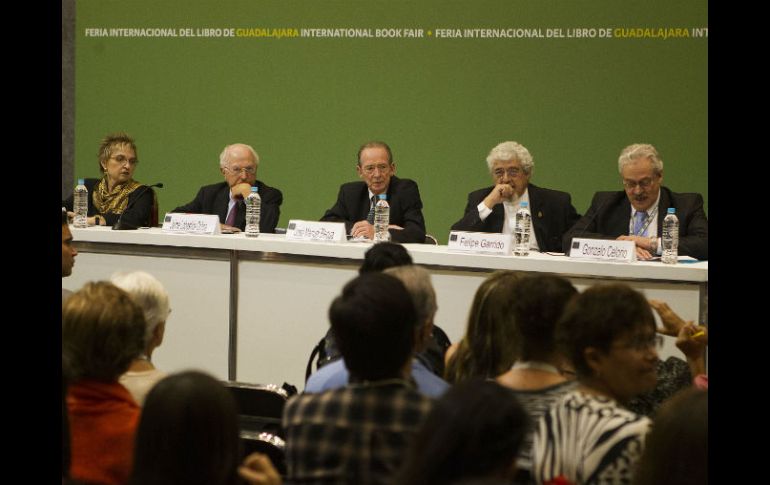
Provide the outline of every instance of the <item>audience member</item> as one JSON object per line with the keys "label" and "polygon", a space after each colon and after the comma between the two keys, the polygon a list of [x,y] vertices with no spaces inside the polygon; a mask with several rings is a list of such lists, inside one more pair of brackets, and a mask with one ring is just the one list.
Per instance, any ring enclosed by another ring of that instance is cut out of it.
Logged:
{"label": "audience member", "polygon": [[412,299],[403,284],[392,276],[379,273],[364,273],[346,284],[341,293],[331,304],[328,316],[350,375],[348,386],[318,394],[304,394],[293,397],[285,406],[282,423],[287,435],[286,457],[288,482],[361,485],[388,484],[401,463],[408,443],[431,408],[431,399],[417,392],[409,377],[417,316]]}
{"label": "audience member", "polygon": [[[677,338],[676,345],[684,353],[686,361],[674,356],[670,356],[665,360],[658,359],[656,366],[658,379],[655,388],[632,399],[626,406],[630,411],[652,417],[662,403],[678,392],[691,386],[695,377],[700,383],[705,377],[705,349],[707,341],[706,327],[696,327],[692,322],[686,322],[677,315],[665,302],[651,299],[649,304],[661,318],[662,326],[657,328],[657,333]],[[690,337],[702,329],[704,334],[693,338]]]}
{"label": "audience member", "polygon": [[274,233],[280,217],[280,206],[284,200],[280,190],[269,186],[256,178],[260,160],[255,150],[249,145],[237,143],[225,147],[220,155],[219,167],[225,181],[201,187],[193,201],[174,209],[173,212],[211,214],[218,215],[222,228],[229,231],[237,232],[245,230],[245,219],[246,211],[244,199],[250,193],[252,185],[257,187],[261,200],[260,233]]}
{"label": "audience member", "polygon": [[425,243],[425,224],[422,212],[422,203],[417,184],[411,179],[400,179],[394,175],[396,168],[390,147],[385,142],[374,141],[363,144],[358,150],[356,170],[363,182],[346,183],[341,186],[335,205],[324,214],[320,221],[344,222],[348,234],[357,238],[374,239],[373,210],[377,194],[387,194],[387,200],[390,207],[389,232],[393,241],[405,243]]}
{"label": "audience member", "polygon": [[569,193],[539,187],[529,182],[533,172],[534,162],[528,149],[515,141],[506,141],[495,146],[488,155],[486,161],[494,185],[474,191],[469,194],[464,216],[452,226],[452,230],[495,233],[512,234],[515,227],[515,215],[521,202],[527,202],[532,216],[532,236],[530,240],[530,249],[538,251],[562,252],[562,236],[581,218],[571,202],[571,197]]}
{"label": "audience member", "polygon": [[656,346],[662,344],[662,337],[655,334],[655,321],[650,307],[643,295],[624,284],[603,284],[591,287],[571,300],[556,327],[556,340],[574,366],[580,386],[562,397],[543,416],[537,425],[533,443],[533,477],[536,483],[630,483],[636,463],[642,451],[645,436],[650,426],[649,418],[635,414],[623,407],[631,398],[653,388],[656,381]]}
{"label": "audience member", "polygon": [[[359,274],[375,271],[381,271],[387,268],[412,264],[412,259],[408,252],[401,244],[389,242],[380,242],[369,248],[364,255],[364,260],[359,270]],[[437,376],[442,377],[444,373],[444,355],[450,344],[449,338],[441,328],[434,324],[425,349],[417,353],[416,357],[423,365]],[[319,351],[317,370],[322,367],[341,358],[341,355],[337,347],[331,328],[322,341],[317,347]]]}
{"label": "audience member", "polygon": [[708,483],[708,466],[709,462],[708,443],[708,391],[691,388],[679,393],[661,407],[655,417],[651,431],[647,437],[644,451],[638,463],[633,483],[637,485],[702,485]]}
{"label": "audience member", "polygon": [[[108,134],[102,141],[98,153],[99,169],[102,174],[101,179],[85,178],[84,183],[89,192],[88,225],[113,225],[120,219],[121,223],[131,227],[150,226],[155,195],[152,189],[145,186],[133,179],[134,172],[139,162],[135,142],[130,136],[124,133]],[[63,202],[69,213],[69,217],[74,217],[73,208],[74,194]]]}
{"label": "audience member", "polygon": [[607,238],[633,241],[636,245],[637,257],[645,261],[661,254],[662,223],[668,208],[675,208],[679,223],[679,239],[678,254],[702,260],[708,260],[708,223],[703,207],[703,196],[695,193],[676,193],[661,185],[663,180],[663,162],[654,146],[647,144],[634,144],[623,148],[618,161],[618,167],[625,191],[595,193],[590,207],[584,216],[563,236],[563,248],[565,252],[570,251],[572,237],[591,238]]}
{"label": "audience member", "polygon": [[[570,299],[578,292],[566,278],[552,275],[535,275],[523,277],[515,283],[509,296],[512,301],[511,314],[512,312],[516,352],[518,356],[511,369],[497,378],[497,382],[512,389],[529,416],[533,426],[548,409],[560,398],[577,387],[577,382],[566,378],[563,371],[567,360],[557,348],[554,336],[556,325]],[[516,484],[532,483],[531,474],[531,454],[533,427],[528,430],[517,464]]]}
{"label": "audience member", "polygon": [[[392,275],[401,281],[410,293],[418,316],[414,330],[414,350],[416,354],[424,350],[430,340],[433,327],[433,320],[437,309],[435,292],[432,285],[429,272],[422,267],[411,265],[386,268],[383,273]],[[320,369],[309,378],[305,388],[305,392],[319,392],[343,387],[348,384],[349,375],[344,360],[340,359]],[[444,393],[448,387],[447,383],[433,373],[416,357],[412,359],[411,368],[411,378],[415,381],[418,391],[430,397],[437,397]]]}
{"label": "audience member", "polygon": [[248,483],[278,485],[282,482],[271,462],[264,455],[252,454],[240,464],[241,448],[236,404],[230,392],[218,381],[209,375],[198,371],[186,371],[170,375],[163,379],[149,391],[136,435],[135,452],[135,463],[130,481],[130,485],[234,485],[243,483],[240,479],[246,479]]}
{"label": "audience member", "polygon": [[107,282],[89,282],[64,302],[62,332],[63,354],[70,364],[72,378],[67,397],[71,438],[71,475],[73,479],[108,484],[123,484],[127,481],[132,465],[134,434],[141,410],[127,390],[118,381],[119,376],[127,370],[131,362],[143,351],[145,324],[141,309],[126,292]]}
{"label": "audience member", "polygon": [[511,297],[511,293],[518,280],[522,277],[520,273],[509,271],[496,271],[485,280],[476,291],[469,314],[467,330],[461,341],[448,349],[446,356],[445,379],[450,383],[456,383],[475,377],[493,379],[510,369],[517,357],[516,350],[516,338],[514,330],[514,319],[512,311],[514,301]]}
{"label": "audience member", "polygon": [[509,480],[515,475],[515,463],[529,425],[527,414],[513,394],[507,389],[493,382],[476,379],[471,379],[454,386],[436,403],[411,443],[402,469],[396,483],[403,485],[444,485],[454,480],[477,478],[496,478]]}
{"label": "audience member", "polygon": [[155,368],[152,362],[152,353],[163,341],[166,321],[170,312],[169,297],[163,285],[152,275],[143,271],[114,274],[111,278],[112,283],[127,292],[143,310],[146,324],[144,352],[134,359],[129,368],[118,380],[126,387],[141,407],[149,390],[161,379],[167,374]]}
{"label": "audience member", "polygon": [[373,245],[365,252],[363,262],[359,269],[359,274],[375,271],[380,271],[392,267],[414,264],[412,258],[407,250],[401,244],[390,242],[380,242]]}

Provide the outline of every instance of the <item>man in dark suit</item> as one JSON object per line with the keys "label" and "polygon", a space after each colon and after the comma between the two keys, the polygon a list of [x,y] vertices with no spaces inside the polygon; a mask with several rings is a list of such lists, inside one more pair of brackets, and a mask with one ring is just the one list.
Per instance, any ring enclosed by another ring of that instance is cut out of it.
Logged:
{"label": "man in dark suit", "polygon": [[541,251],[560,252],[562,247],[562,236],[580,217],[571,202],[569,193],[539,187],[529,183],[534,163],[529,152],[525,147],[514,141],[506,141],[495,146],[490,152],[487,158],[487,163],[495,185],[474,191],[469,194],[464,216],[452,226],[452,230],[511,234],[515,225],[515,214],[519,207],[520,202],[528,202],[532,217],[534,238],[530,238],[530,249]]}
{"label": "man in dark suit", "polygon": [[633,144],[623,149],[618,161],[619,170],[625,190],[614,192],[597,192],[585,216],[576,223],[563,238],[563,249],[568,252],[573,237],[630,240],[635,242],[638,259],[646,260],[661,254],[660,237],[662,233],[662,223],[668,208],[673,207],[679,220],[679,239],[678,254],[690,256],[700,260],[708,260],[708,223],[703,207],[703,197],[698,193],[676,193],[661,185],[663,178],[663,162],[655,148],[648,144]]}
{"label": "man in dark suit", "polygon": [[356,171],[363,182],[354,182],[342,184],[335,205],[324,214],[320,221],[344,222],[347,233],[355,237],[370,239],[374,239],[374,226],[369,214],[377,195],[385,193],[390,207],[389,232],[393,241],[404,243],[425,243],[425,226],[422,210],[422,204],[417,184],[411,179],[400,179],[394,175],[396,168],[390,147],[383,142],[374,141],[362,145],[358,151]]}
{"label": "man in dark suit", "polygon": [[226,146],[220,155],[220,170],[226,181],[202,187],[192,202],[173,209],[173,212],[212,214],[218,215],[223,229],[239,232],[245,229],[245,216],[246,210],[244,199],[250,192],[252,186],[256,186],[261,199],[260,224],[260,233],[274,233],[280,214],[280,206],[283,200],[281,191],[255,179],[260,158],[251,146],[239,143]]}

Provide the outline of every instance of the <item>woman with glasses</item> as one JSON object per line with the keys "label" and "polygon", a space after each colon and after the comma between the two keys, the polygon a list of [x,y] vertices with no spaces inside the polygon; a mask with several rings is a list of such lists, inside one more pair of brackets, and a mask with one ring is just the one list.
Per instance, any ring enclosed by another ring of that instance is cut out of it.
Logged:
{"label": "woman with glasses", "polygon": [[631,398],[652,389],[656,383],[657,350],[662,344],[662,337],[657,335],[652,309],[642,294],[623,284],[607,284],[593,286],[575,297],[567,306],[556,328],[556,341],[574,366],[579,384],[575,390],[566,394],[543,416],[537,427],[533,444],[533,477],[535,482],[631,484],[634,467],[641,454],[645,438],[651,423],[650,419],[627,410],[624,406]]}
{"label": "woman with glasses", "polygon": [[[154,190],[132,179],[138,162],[136,146],[134,141],[127,133],[114,133],[106,136],[101,142],[98,153],[99,169],[102,174],[100,179],[86,178],[84,181],[89,193],[88,225],[114,225],[119,219],[125,226],[133,228],[150,225],[155,197]],[[73,195],[63,202],[70,217],[74,217],[73,208]]]}

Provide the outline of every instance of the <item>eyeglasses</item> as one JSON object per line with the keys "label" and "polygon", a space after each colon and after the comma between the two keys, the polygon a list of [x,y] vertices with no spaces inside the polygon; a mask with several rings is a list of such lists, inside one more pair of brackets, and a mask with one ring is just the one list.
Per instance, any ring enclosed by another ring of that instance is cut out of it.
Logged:
{"label": "eyeglasses", "polygon": [[616,345],[621,348],[628,348],[642,352],[652,348],[659,350],[662,348],[664,341],[663,336],[656,334],[650,336],[633,338],[628,343]]}
{"label": "eyeglasses", "polygon": [[648,177],[638,181],[628,180],[623,180],[623,184],[626,189],[634,190],[638,185],[642,190],[649,188],[652,184],[654,180],[652,177]]}
{"label": "eyeglasses", "polygon": [[506,174],[511,178],[518,177],[522,172],[522,170],[518,168],[511,168],[505,169],[499,168],[501,169],[496,169],[493,173],[494,177],[498,179],[502,178]]}
{"label": "eyeglasses", "polygon": [[369,176],[374,173],[375,169],[378,169],[382,173],[387,172],[391,165],[384,163],[380,164],[374,164],[365,166],[360,169]]}
{"label": "eyeglasses", "polygon": [[241,174],[252,175],[256,173],[256,168],[254,167],[249,166],[249,167],[238,168],[224,167],[225,169],[234,174],[239,175]]}
{"label": "eyeglasses", "polygon": [[114,157],[110,157],[111,160],[115,160],[118,164],[122,165],[128,162],[129,165],[133,166],[137,164],[138,163],[138,159],[134,158],[129,159],[123,155],[118,155]]}

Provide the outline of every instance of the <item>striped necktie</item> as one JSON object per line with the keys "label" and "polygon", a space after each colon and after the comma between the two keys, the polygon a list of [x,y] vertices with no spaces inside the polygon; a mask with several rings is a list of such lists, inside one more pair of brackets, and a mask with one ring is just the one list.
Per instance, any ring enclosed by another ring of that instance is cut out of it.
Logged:
{"label": "striped necktie", "polygon": [[[635,215],[634,228],[634,235],[641,236],[645,234],[640,234],[640,232],[644,226],[647,214],[645,211],[637,211]],[[646,227],[645,230],[646,233]]]}
{"label": "striped necktie", "polygon": [[370,225],[374,223],[374,216],[376,200],[376,196],[373,195],[370,200],[371,200],[371,204],[369,212],[367,216],[367,221]]}

